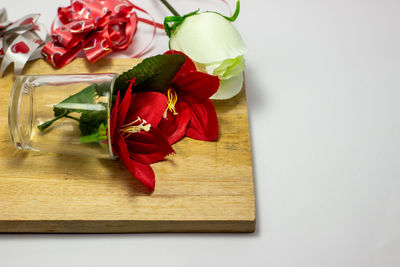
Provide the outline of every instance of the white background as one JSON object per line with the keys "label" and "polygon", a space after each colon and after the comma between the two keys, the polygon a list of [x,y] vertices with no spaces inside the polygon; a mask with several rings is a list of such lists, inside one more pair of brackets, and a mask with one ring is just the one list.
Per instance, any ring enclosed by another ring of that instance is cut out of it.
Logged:
{"label": "white background", "polygon": [[[257,231],[253,234],[139,234],[117,235],[0,235],[0,266],[274,266],[324,266],[381,266],[385,267],[400,266],[400,104],[400,0],[242,0],[242,11],[236,24],[248,45],[246,80],[250,118],[257,201]],[[1,0],[1,5],[9,10],[9,18],[14,20],[28,13],[42,12],[41,21],[48,25],[55,16],[57,7],[68,5],[67,1],[40,0],[35,1]],[[226,8],[217,0],[169,0],[182,13],[198,8],[219,10],[226,13]],[[159,22],[169,12],[155,0],[137,0],[133,3],[149,8]],[[161,34],[153,51],[147,55],[160,53],[167,49],[167,38]]]}

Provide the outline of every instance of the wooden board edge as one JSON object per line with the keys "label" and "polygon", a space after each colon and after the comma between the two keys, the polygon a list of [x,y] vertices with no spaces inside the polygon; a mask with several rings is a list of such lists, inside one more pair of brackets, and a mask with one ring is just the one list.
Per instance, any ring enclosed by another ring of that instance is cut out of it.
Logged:
{"label": "wooden board edge", "polygon": [[213,220],[173,221],[169,220],[163,221],[134,221],[94,220],[90,221],[68,220],[39,220],[35,221],[29,220],[18,220],[0,221],[0,233],[82,233],[94,234],[97,233],[183,233],[235,233],[251,233],[255,231],[256,223],[255,218],[248,220]]}

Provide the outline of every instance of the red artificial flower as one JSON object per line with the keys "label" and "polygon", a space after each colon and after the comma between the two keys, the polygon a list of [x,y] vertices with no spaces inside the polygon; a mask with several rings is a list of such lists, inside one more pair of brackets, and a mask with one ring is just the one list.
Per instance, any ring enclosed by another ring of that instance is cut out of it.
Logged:
{"label": "red artificial flower", "polygon": [[155,92],[141,92],[132,94],[132,85],[134,81],[133,79],[121,103],[118,91],[116,102],[113,107],[110,119],[110,127],[111,141],[114,154],[117,155],[127,168],[136,178],[142,182],[149,191],[153,191],[155,186],[155,178],[154,173],[149,164],[163,160],[169,154],[175,152],[163,134],[155,127],[159,124],[167,105],[167,99],[165,95]]}
{"label": "red artificial flower", "polygon": [[[186,60],[166,91],[168,98],[168,105],[163,117],[158,127],[167,137],[168,141],[173,144],[180,140],[185,135],[194,139],[206,141],[214,141],[218,139],[218,122],[216,112],[213,104],[209,98],[218,90],[220,82],[217,76],[213,76],[208,74],[197,71],[193,61],[185,55]],[[168,50],[165,54],[185,54],[172,50]]]}

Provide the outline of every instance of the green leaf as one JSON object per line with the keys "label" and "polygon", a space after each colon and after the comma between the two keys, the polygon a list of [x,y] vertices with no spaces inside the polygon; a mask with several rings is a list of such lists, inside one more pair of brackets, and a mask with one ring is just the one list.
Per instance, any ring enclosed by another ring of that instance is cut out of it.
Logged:
{"label": "green leaf", "polygon": [[110,82],[106,82],[102,83],[98,85],[94,84],[96,85],[96,94],[99,96],[109,96],[110,88]]}
{"label": "green leaf", "polygon": [[82,114],[79,121],[79,127],[83,136],[93,134],[97,132],[101,124],[107,124],[107,110],[103,110],[105,111],[88,111],[82,112]]}
{"label": "green leaf", "polygon": [[118,89],[121,93],[122,98],[129,86],[129,81],[136,77],[135,85],[133,88],[133,92],[145,92],[154,91],[163,93],[167,88],[179,70],[186,60],[185,56],[181,54],[172,54],[168,55],[159,55],[147,58],[136,66],[120,75],[116,80],[114,93],[116,94]]}
{"label": "green leaf", "polygon": [[80,137],[79,141],[81,142],[79,143],[98,143],[102,141],[107,140],[107,129],[103,123],[101,123],[96,133],[90,134],[92,135],[87,135]]}
{"label": "green leaf", "polygon": [[94,98],[97,86],[94,83],[81,91],[75,94],[70,96],[58,104],[54,106],[53,110],[56,117],[66,112],[70,113],[71,112],[82,112],[86,110],[95,110],[102,107],[97,106],[94,102]]}
{"label": "green leaf", "polygon": [[92,143],[97,143],[99,140],[99,135],[98,133],[94,133],[94,134],[83,136],[82,135],[79,139],[79,142],[83,144]]}

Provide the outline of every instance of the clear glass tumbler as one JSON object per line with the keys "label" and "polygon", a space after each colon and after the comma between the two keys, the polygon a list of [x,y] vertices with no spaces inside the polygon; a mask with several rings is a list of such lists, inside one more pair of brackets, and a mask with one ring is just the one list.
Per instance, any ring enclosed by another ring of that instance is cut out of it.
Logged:
{"label": "clear glass tumbler", "polygon": [[9,106],[9,127],[12,141],[17,149],[77,155],[82,156],[89,156],[99,158],[114,158],[109,137],[111,107],[112,103],[113,87],[117,74],[79,74],[75,75],[45,75],[17,76],[11,92]]}

